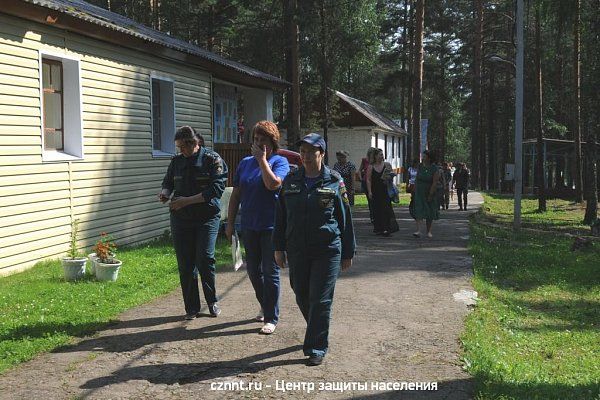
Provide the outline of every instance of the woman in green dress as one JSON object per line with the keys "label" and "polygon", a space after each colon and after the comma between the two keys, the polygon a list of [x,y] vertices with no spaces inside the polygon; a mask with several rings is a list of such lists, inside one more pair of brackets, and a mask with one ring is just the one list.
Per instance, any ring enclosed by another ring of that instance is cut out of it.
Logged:
{"label": "woman in green dress", "polygon": [[416,179],[414,202],[414,215],[417,225],[417,231],[413,233],[413,237],[420,237],[422,220],[426,219],[427,237],[431,238],[432,221],[439,219],[439,208],[438,199],[436,195],[437,185],[440,174],[439,168],[435,163],[436,161],[433,152],[427,150],[423,152],[422,164],[419,167]]}

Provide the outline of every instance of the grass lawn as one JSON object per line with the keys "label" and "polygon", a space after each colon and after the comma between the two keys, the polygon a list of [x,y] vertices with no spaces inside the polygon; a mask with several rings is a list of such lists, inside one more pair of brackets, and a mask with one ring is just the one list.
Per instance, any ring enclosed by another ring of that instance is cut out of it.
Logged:
{"label": "grass lawn", "polygon": [[[527,227],[557,230],[568,232],[589,234],[590,230],[589,226],[582,224],[585,212],[585,205],[559,199],[547,199],[547,211],[542,213],[537,212],[538,200],[533,198],[524,198],[521,203],[522,211],[522,226]],[[511,224],[513,220],[513,211],[514,203],[512,195],[503,195],[488,193],[483,193],[485,202],[484,207],[484,216],[488,219],[501,224]]]}
{"label": "grass lawn", "polygon": [[[489,228],[472,223],[470,250],[472,254],[475,274],[473,283],[481,298],[474,312],[467,317],[465,330],[462,336],[465,366],[476,379],[477,399],[528,399],[552,400],[579,399],[583,400],[600,399],[600,242],[585,251],[570,252],[571,240],[553,234],[514,234],[510,230]],[[557,220],[543,221],[537,218],[531,218],[554,227],[566,221],[577,221],[576,212],[554,211]],[[497,212],[502,212],[501,202],[491,196],[486,196],[486,206]],[[500,238],[490,242],[486,237]]]}
{"label": "grass lawn", "polygon": [[[355,194],[355,207],[368,207],[367,198],[365,194]],[[395,206],[408,206],[410,202],[410,194],[400,192],[400,200],[399,204],[392,204]]]}
{"label": "grass lawn", "polygon": [[[29,359],[41,352],[48,351],[69,343],[76,337],[91,333],[107,324],[123,311],[170,292],[179,286],[179,281],[175,257],[171,243],[163,240],[133,248],[118,251],[118,256],[123,262],[117,282],[97,282],[91,276],[80,282],[65,282],[59,260],[40,263],[30,270],[0,279],[0,372]],[[223,239],[217,243],[217,263],[230,262],[230,249]]]}

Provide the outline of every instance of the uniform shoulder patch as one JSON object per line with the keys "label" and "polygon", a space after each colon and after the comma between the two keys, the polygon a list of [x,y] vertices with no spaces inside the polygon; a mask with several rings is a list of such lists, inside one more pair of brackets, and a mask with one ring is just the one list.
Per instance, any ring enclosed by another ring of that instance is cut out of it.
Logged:
{"label": "uniform shoulder patch", "polygon": [[349,205],[349,200],[345,183],[344,183],[343,179],[340,179],[339,182],[339,188],[340,194],[344,203],[347,205]]}
{"label": "uniform shoulder patch", "polygon": [[214,151],[209,149],[205,149],[204,155],[207,157],[214,159],[220,158],[220,155]]}

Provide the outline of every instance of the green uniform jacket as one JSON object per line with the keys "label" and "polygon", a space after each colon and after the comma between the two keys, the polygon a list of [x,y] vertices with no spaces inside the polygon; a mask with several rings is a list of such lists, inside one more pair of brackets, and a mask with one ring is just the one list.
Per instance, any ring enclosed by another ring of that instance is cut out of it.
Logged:
{"label": "green uniform jacket", "polygon": [[305,170],[302,166],[298,170],[288,174],[284,180],[277,205],[275,225],[273,235],[274,250],[279,251],[285,251],[295,254],[302,253],[314,255],[329,253],[333,250],[341,251],[341,259],[350,259],[354,257],[356,245],[351,213],[343,180],[338,173],[324,166],[320,178],[309,190],[305,183]]}
{"label": "green uniform jacket", "polygon": [[174,197],[188,197],[201,193],[206,202],[198,204],[193,204],[172,212],[174,216],[186,220],[204,221],[214,216],[220,212],[220,200],[225,188],[228,168],[217,152],[202,147],[197,153],[187,159],[181,153],[172,159],[162,183],[162,188],[170,190]]}

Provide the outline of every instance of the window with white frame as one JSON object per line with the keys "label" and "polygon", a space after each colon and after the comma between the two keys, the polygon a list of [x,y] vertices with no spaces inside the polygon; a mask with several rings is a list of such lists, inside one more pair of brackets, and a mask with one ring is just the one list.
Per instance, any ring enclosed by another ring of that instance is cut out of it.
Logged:
{"label": "window with white frame", "polygon": [[80,69],[79,60],[59,55],[40,53],[40,88],[42,111],[42,137],[43,151],[42,155],[44,161],[57,161],[79,159],[83,158],[83,146],[81,100]]}
{"label": "window with white frame", "polygon": [[157,156],[166,155],[170,156],[175,153],[174,140],[174,136],[176,128],[175,123],[174,88],[173,81],[165,78],[151,77],[151,98],[152,128],[152,135],[153,155]]}

